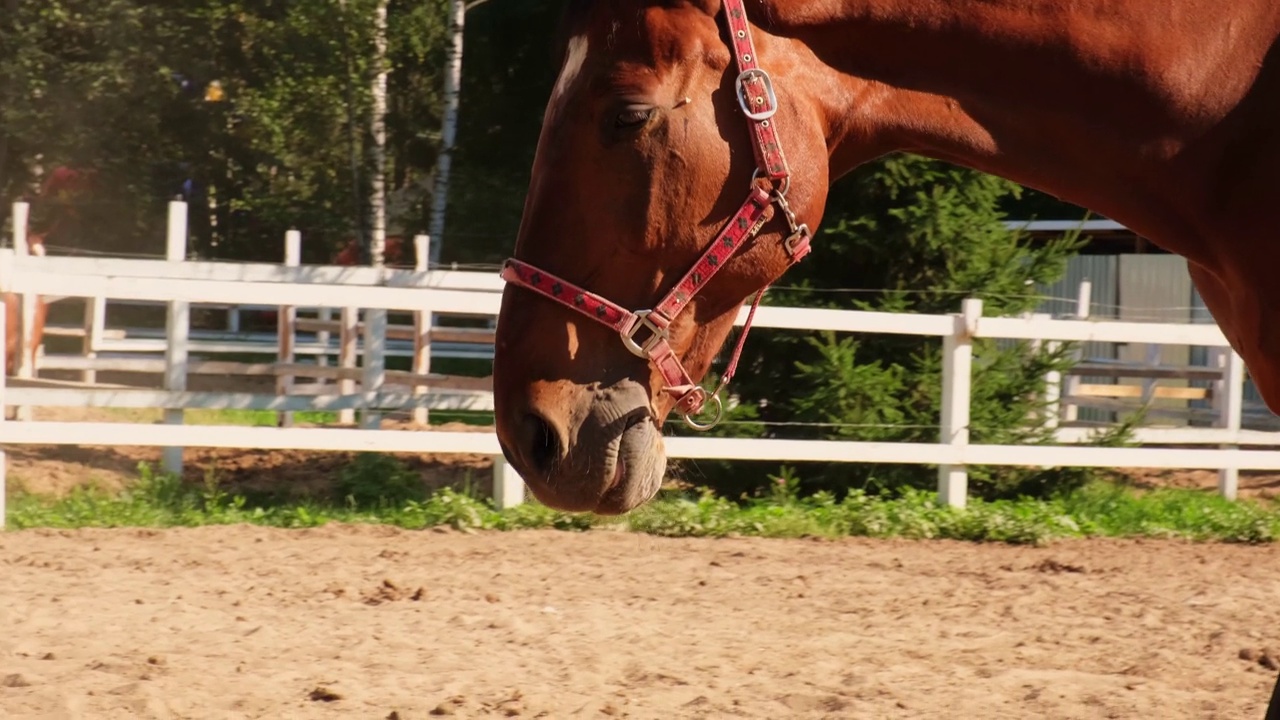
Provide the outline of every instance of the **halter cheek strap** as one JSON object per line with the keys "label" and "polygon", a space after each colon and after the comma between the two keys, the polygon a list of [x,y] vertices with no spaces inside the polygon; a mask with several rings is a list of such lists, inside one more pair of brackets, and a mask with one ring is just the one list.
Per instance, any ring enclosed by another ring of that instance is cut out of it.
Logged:
{"label": "halter cheek strap", "polygon": [[[503,279],[550,299],[618,332],[626,349],[652,363],[664,378],[664,391],[672,397],[686,423],[698,430],[710,429],[719,421],[723,409],[720,393],[734,375],[756,311],[766,288],[757,292],[730,361],[717,388],[711,394],[693,381],[670,345],[670,326],[679,314],[747,240],[755,236],[766,219],[765,211],[775,204],[789,226],[790,234],[782,243],[792,263],[800,261],[810,251],[810,233],[806,225],[799,224],[785,197],[789,183],[789,170],[778,139],[774,119],[778,104],[770,76],[759,66],[742,0],[723,0],[731,44],[739,74],[735,82],[736,97],[749,125],[757,166],[748,197],[691,268],[652,309],[632,311],[590,291],[514,258],[505,261],[501,274]],[[715,415],[709,422],[701,423],[694,418],[704,410],[709,400],[715,404]],[[776,187],[768,191],[755,182],[760,176],[776,182]]]}

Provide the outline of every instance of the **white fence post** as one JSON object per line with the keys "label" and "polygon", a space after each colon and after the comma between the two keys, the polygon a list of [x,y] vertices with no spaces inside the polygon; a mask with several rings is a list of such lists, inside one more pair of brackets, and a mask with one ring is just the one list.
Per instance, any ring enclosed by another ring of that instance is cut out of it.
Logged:
{"label": "white fence post", "polygon": [[[1056,429],[1060,424],[1062,405],[1063,373],[1055,370],[1047,372],[1045,378],[1044,405],[1042,419],[1044,428],[1051,429]],[[1049,352],[1057,352],[1061,346],[1061,341],[1033,341],[1033,347],[1039,350],[1042,346]],[[1035,313],[1030,316],[1033,321],[1038,323],[1052,320],[1052,315],[1045,313]]]}
{"label": "white fence post", "polygon": [[[277,320],[278,332],[278,362],[282,364],[291,364],[295,362],[295,352],[297,308],[290,305],[279,307]],[[301,233],[296,230],[288,230],[285,236],[284,266],[289,267],[298,267],[301,263]],[[287,396],[291,394],[294,386],[294,376],[287,374],[281,374],[276,376],[276,392],[278,396]],[[279,413],[279,425],[283,427],[292,427],[294,422],[293,412],[283,411]]]}
{"label": "white fence post", "polygon": [[494,455],[493,460],[493,496],[495,508],[506,509],[522,504],[525,496],[525,487],[523,481],[502,455]]}
{"label": "white fence post", "polygon": [[[962,304],[962,312],[955,317],[955,331],[943,338],[942,405],[940,443],[956,447],[963,447],[969,445],[970,406],[972,374],[973,340],[982,311],[982,299],[965,299]],[[939,502],[947,506],[961,508],[966,507],[968,475],[966,465],[940,465],[938,471],[938,486]]]}
{"label": "white fence post", "polygon": [[[84,336],[82,340],[82,356],[88,364],[97,358],[97,352],[105,333],[105,318],[106,298],[102,296],[84,298],[84,311],[83,324]],[[88,384],[92,384],[97,382],[96,370],[89,367],[81,371],[81,382]]]}
{"label": "white fence post", "polygon": [[[1086,278],[1080,282],[1075,313],[1075,319],[1084,320],[1090,316],[1092,287],[1090,279]],[[1078,375],[1073,374],[1067,376],[1064,383],[1064,391],[1068,399],[1077,396],[1083,379]],[[1069,399],[1062,407],[1062,420],[1066,422],[1075,422],[1078,418],[1078,406]],[[1077,362],[1083,359],[1083,347],[1073,354]]]}
{"label": "white fence post", "polygon": [[[315,335],[317,344],[321,346],[325,350],[316,356],[316,361],[319,366],[323,367],[329,365],[328,348],[332,336],[329,330],[316,331]],[[333,318],[333,309],[329,307],[323,307],[318,309],[317,314],[317,318],[320,322],[325,323],[331,322]],[[322,378],[319,382],[326,382]]]}
{"label": "white fence post", "polygon": [[[189,354],[188,341],[190,329],[190,307],[187,301],[170,301],[167,307],[166,327],[167,343],[165,361],[164,388],[170,391],[186,391]],[[169,206],[166,261],[179,263],[185,261],[187,248],[187,204],[182,201],[170,201]],[[165,473],[181,474],[183,469],[183,447],[167,447],[163,449],[162,466]],[[164,413],[165,425],[181,425],[184,421],[184,411],[180,409],[166,409]]]}
{"label": "white fence post", "polygon": [[[427,375],[430,371],[431,331],[433,320],[431,309],[421,309],[414,312],[414,347],[411,371],[415,376]],[[415,248],[415,272],[427,272],[429,265],[429,236],[417,234],[414,238]],[[429,419],[427,407],[414,407],[413,412],[413,422],[420,425],[428,425]],[[417,397],[426,394],[429,387],[416,381],[413,386],[413,395]]]}
{"label": "white fence post", "polygon": [[[38,299],[38,295],[31,293],[21,293],[14,296],[18,305],[19,326],[14,329],[16,344],[16,359],[15,378],[32,379],[35,375],[35,343],[34,328]],[[22,201],[13,203],[12,214],[14,249],[18,256],[30,256],[28,237],[30,205]],[[32,408],[28,406],[17,406],[15,410],[15,419],[25,421],[32,420]]]}
{"label": "white fence post", "polygon": [[[1231,348],[1226,348],[1216,354],[1218,363],[1224,370],[1222,379],[1216,382],[1215,397],[1221,411],[1216,422],[1218,426],[1238,433],[1242,427],[1243,388],[1246,372],[1242,358]],[[1238,493],[1239,467],[1228,467],[1219,469],[1219,489],[1222,496],[1230,500],[1236,500]],[[1238,445],[1231,444],[1220,446],[1224,449],[1236,449]]]}
{"label": "white fence post", "polygon": [[[386,354],[387,312],[386,308],[366,308],[364,323],[364,358],[362,390],[371,403],[373,398],[382,391],[386,376],[385,362]],[[361,423],[365,429],[378,429],[381,425],[381,412],[366,404]]]}
{"label": "white fence post", "polygon": [[[349,371],[354,371],[356,367],[358,334],[359,309],[351,307],[343,307],[340,314],[339,367],[344,373],[338,378],[339,395],[349,395],[354,393],[356,384],[354,378],[350,376]],[[341,409],[339,413],[339,422],[343,424],[354,424],[355,420],[354,409]]]}

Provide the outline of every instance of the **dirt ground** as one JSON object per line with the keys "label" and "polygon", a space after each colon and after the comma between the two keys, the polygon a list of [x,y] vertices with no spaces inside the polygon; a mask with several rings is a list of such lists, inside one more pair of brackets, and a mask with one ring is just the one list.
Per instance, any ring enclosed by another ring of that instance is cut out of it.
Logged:
{"label": "dirt ground", "polygon": [[[850,718],[1260,718],[1280,662],[1280,548],[1153,542],[1079,541],[1040,549],[941,542],[872,541],[672,540],[614,532],[478,534],[341,526],[295,532],[238,526],[189,530],[22,531],[0,535],[0,718],[363,718],[408,720],[427,717]],[[351,457],[348,453],[188,450],[188,476],[197,482],[210,470],[231,491],[322,492]],[[10,448],[10,481],[32,491],[59,494],[87,481],[118,488],[135,478],[139,461],[159,463],[158,448]],[[465,456],[401,457],[431,485],[488,482],[489,460]],[[1213,472],[1131,471],[1131,480],[1140,487],[1216,487]],[[1242,476],[1243,495],[1273,495],[1280,489],[1280,475]]]}
{"label": "dirt ground", "polygon": [[609,531],[469,534],[341,525],[297,532],[235,526],[176,530],[23,531],[0,534],[0,716],[7,718],[425,718],[429,717],[838,718],[1261,718],[1277,666],[1280,634],[1280,548],[1113,541],[1066,542],[1042,549],[946,542],[663,539]]}

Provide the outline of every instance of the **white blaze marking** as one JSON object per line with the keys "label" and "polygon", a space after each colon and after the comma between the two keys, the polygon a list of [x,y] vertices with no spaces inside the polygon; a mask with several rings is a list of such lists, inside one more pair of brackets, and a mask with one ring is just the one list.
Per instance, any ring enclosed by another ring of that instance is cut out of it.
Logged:
{"label": "white blaze marking", "polygon": [[588,43],[586,35],[578,35],[571,38],[568,42],[564,64],[552,94],[553,101],[558,99],[568,91],[581,70],[587,53]]}

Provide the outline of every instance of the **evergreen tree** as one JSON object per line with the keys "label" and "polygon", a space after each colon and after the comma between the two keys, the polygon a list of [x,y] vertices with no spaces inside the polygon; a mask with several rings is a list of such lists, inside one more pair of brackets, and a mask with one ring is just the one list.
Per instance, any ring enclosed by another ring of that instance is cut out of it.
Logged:
{"label": "evergreen tree", "polygon": [[[1014,315],[1033,310],[1038,303],[1033,284],[1056,281],[1079,244],[1072,236],[1037,244],[1004,227],[1001,205],[1021,192],[1019,185],[986,174],[914,156],[898,154],[864,166],[836,185],[829,199],[826,226],[814,240],[814,254],[790,272],[766,298],[769,304],[916,313],[955,313],[965,297],[983,298],[985,315]],[[733,389],[739,403],[727,432],[737,435],[937,443],[941,397],[941,341],[933,337],[760,331],[751,338]],[[1026,443],[1048,439],[1035,418],[1041,413],[1045,373],[1068,367],[1067,353],[1016,342],[975,341],[970,437],[973,443]],[[937,476],[930,467],[833,464],[798,468],[804,486],[810,489],[933,487]],[[970,468],[973,493],[990,497],[1035,492],[1081,480],[1081,474],[1014,468]],[[694,483],[708,483],[735,494],[760,488],[775,467],[760,462],[751,467],[702,464],[685,472]]]}

